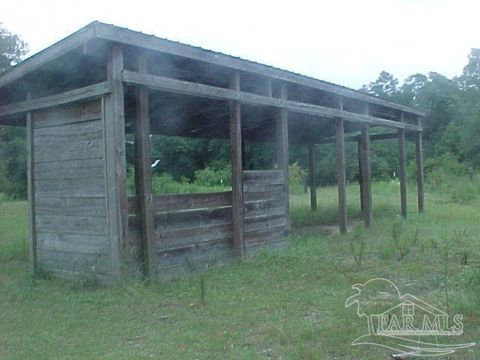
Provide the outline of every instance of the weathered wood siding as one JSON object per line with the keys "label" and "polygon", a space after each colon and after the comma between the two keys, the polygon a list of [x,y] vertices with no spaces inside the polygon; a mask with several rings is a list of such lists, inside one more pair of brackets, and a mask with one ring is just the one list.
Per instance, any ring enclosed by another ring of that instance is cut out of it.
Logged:
{"label": "weathered wood siding", "polygon": [[[236,257],[233,241],[232,206],[232,192],[159,195],[153,197],[153,207],[155,214],[155,229],[154,250],[155,272],[161,277],[171,277],[204,269],[213,263],[227,263]],[[288,221],[285,204],[285,189],[282,171],[244,171],[243,175],[245,203],[244,222],[246,253],[249,257],[261,248],[281,247],[285,245],[288,228]],[[129,246],[131,250],[130,257],[135,265],[141,270],[142,244],[137,198],[129,198]]]}
{"label": "weathered wood siding", "polygon": [[[161,195],[153,197],[153,205],[155,216],[155,234],[153,247],[154,252],[153,257],[155,264],[154,271],[162,277],[170,277],[203,269],[214,263],[223,263],[234,258],[234,253],[232,237],[231,191],[218,193]],[[141,252],[140,223],[138,217],[138,204],[135,203],[135,199],[130,199],[129,206],[129,242],[132,250],[131,255],[134,261],[138,263],[141,258]]]}
{"label": "weathered wood siding", "polygon": [[104,127],[101,100],[80,103],[33,112],[33,131],[35,215],[37,243],[38,266],[59,275],[71,277],[77,275],[93,273],[101,277],[111,276],[110,252],[107,226]]}
{"label": "weathered wood siding", "polygon": [[285,205],[287,189],[285,185],[283,171],[279,170],[265,171],[243,171],[243,183],[245,206],[245,243],[247,256],[250,256],[260,249],[265,248],[283,247],[286,243],[288,231],[288,216]]}

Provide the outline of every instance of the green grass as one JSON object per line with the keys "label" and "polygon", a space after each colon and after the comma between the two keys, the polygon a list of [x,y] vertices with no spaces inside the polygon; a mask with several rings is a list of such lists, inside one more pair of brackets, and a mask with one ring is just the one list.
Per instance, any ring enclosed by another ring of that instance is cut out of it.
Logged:
{"label": "green grass", "polygon": [[[451,201],[448,194],[427,192],[427,213],[421,216],[415,212],[414,187],[409,192],[409,218],[406,222],[399,218],[398,183],[374,184],[374,227],[369,231],[362,231],[358,208],[358,186],[349,186],[349,214],[352,219],[350,233],[342,237],[335,231],[336,207],[336,188],[318,188],[319,210],[312,215],[308,207],[309,198],[306,194],[293,194],[291,203],[293,232],[291,248],[281,253],[261,254],[246,263],[211,269],[204,273],[184,279],[146,285],[129,279],[112,288],[93,288],[49,279],[32,281],[27,261],[26,236],[26,204],[22,202],[5,202],[0,207],[0,359],[315,359],[388,359],[391,352],[373,347],[353,347],[351,341],[366,331],[364,320],[357,317],[353,308],[344,309],[344,301],[352,292],[351,285],[376,277],[386,277],[396,282],[402,292],[409,292],[453,314],[460,311],[464,316],[464,334],[451,342],[479,341],[480,335],[480,246],[479,199],[464,205]],[[448,359],[480,359],[479,346],[452,354]],[[445,254],[448,250],[448,278],[445,277]],[[448,305],[445,289],[448,284]]]}

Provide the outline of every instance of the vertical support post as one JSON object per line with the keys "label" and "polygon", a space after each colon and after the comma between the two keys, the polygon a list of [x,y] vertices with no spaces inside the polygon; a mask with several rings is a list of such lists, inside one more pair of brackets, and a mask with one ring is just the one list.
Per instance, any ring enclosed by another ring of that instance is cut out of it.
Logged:
{"label": "vertical support post", "polygon": [[[362,126],[359,144],[360,156],[361,161],[360,164],[361,172],[360,170],[361,178],[361,190],[363,202],[362,211],[364,222],[366,228],[370,228],[372,221],[372,203],[371,180],[370,146],[369,124]],[[366,103],[364,112],[368,115],[369,113],[369,107]]]}
{"label": "vertical support post", "polygon": [[[242,147],[241,104],[237,101],[230,101],[230,135],[231,155],[232,177],[232,212],[233,234],[233,239],[236,255],[241,259],[245,259],[244,220],[244,205],[243,182]],[[235,72],[231,80],[231,88],[236,91],[240,91],[240,74]]]}
{"label": "vertical support post", "polygon": [[[424,178],[423,155],[423,148],[422,133],[420,130],[416,135],[416,165],[417,194],[418,210],[420,213],[424,213]],[[421,125],[420,122],[419,120],[419,125]]]}
{"label": "vertical support post", "polygon": [[123,58],[123,47],[119,44],[114,44],[110,50],[107,67],[107,76],[111,89],[111,93],[103,98],[103,104],[104,118],[106,175],[107,197],[107,211],[109,231],[111,270],[112,275],[117,277],[121,275],[122,271],[122,263],[126,261],[127,246],[128,218],[126,183],[125,133],[124,98],[124,89],[121,77],[124,65]]}
{"label": "vertical support post", "polygon": [[[406,160],[405,137],[405,129],[399,129],[398,132],[399,159],[400,196],[401,204],[401,216],[405,219],[407,216],[407,194],[406,171]],[[402,111],[401,116],[401,122],[404,122],[404,114]]]}
{"label": "vertical support post", "polygon": [[[28,112],[26,115],[27,145],[27,175],[28,209],[29,233],[29,252],[32,275],[35,277],[37,270],[37,237],[36,228],[35,205],[35,186],[34,181],[35,177],[34,158],[34,129],[32,121],[32,113]],[[27,92],[27,100],[31,100],[31,92]]]}
{"label": "vertical support post", "polygon": [[[137,214],[141,220],[141,233],[143,256],[143,267],[145,275],[150,276],[154,274],[155,269],[153,244],[155,228],[154,221],[154,215],[152,199],[152,178],[151,161],[150,138],[149,93],[147,87],[138,86],[136,89],[136,115],[135,138],[135,174],[137,203],[139,210],[139,214]],[[147,57],[142,53],[138,58],[137,68],[139,73],[147,73]]]}
{"label": "vertical support post", "polygon": [[[344,118],[336,118],[336,152],[337,172],[338,190],[339,212],[339,221],[340,233],[345,234],[347,231],[347,215],[346,192],[346,172],[345,151],[344,128]],[[343,110],[343,98],[339,97],[337,107],[341,110]]]}
{"label": "vertical support post", "polygon": [[316,193],[317,185],[316,187],[315,164],[315,143],[314,145],[313,143],[308,145],[308,149],[309,169],[309,178],[310,192],[310,196],[311,210],[314,211],[317,209],[317,198]]}
{"label": "vertical support post", "polygon": [[364,209],[364,196],[365,192],[364,189],[362,167],[363,167],[362,160],[363,162],[362,150],[362,146],[361,141],[362,143],[362,137],[360,136],[357,141],[357,152],[358,160],[359,178],[360,198],[360,207],[363,215]]}
{"label": "vertical support post", "polygon": [[362,178],[363,206],[363,211],[364,223],[366,228],[370,228],[372,221],[372,204],[371,181],[371,175],[370,152],[370,145],[369,126],[365,125],[361,131],[361,139],[360,143],[361,149],[361,159],[362,157],[361,165],[362,169],[361,174]]}
{"label": "vertical support post", "polygon": [[[287,109],[281,108],[279,116],[276,126],[276,150],[278,167],[283,171],[285,188],[285,204],[286,214],[288,221],[287,227],[289,232],[290,230],[289,199],[289,176],[288,172],[289,156],[288,124],[288,113]],[[280,99],[286,101],[288,96],[287,91],[287,85],[283,83],[280,88]]]}

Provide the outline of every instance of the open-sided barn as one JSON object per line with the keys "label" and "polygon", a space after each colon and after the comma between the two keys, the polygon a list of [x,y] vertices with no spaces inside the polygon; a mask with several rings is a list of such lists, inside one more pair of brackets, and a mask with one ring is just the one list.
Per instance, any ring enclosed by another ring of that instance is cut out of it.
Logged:
{"label": "open-sided barn", "polygon": [[[345,140],[358,142],[362,208],[365,225],[369,227],[372,220],[372,201],[370,185],[370,141],[398,137],[401,212],[406,217],[405,139],[415,140],[417,161],[418,207],[423,210],[422,111],[380,99],[343,87],[279,69],[102,23],[94,22],[16,66],[0,77],[0,126],[26,126],[28,139],[28,182],[31,258],[33,271],[43,268],[66,278],[88,273],[108,282],[118,278],[125,272],[140,270],[151,275],[168,276],[211,261],[223,262],[237,258],[244,259],[260,248],[285,246],[289,231],[288,143],[304,144],[309,150],[311,186],[315,189],[313,148],[317,143],[336,143],[340,231],[347,231],[345,163]],[[152,195],[150,134],[229,139],[231,146],[232,191],[217,193]],[[245,170],[242,164],[243,141],[260,141],[275,144],[276,161],[271,170]],[[135,197],[127,196],[126,163],[126,134],[135,134]],[[392,128],[388,133],[371,133],[371,128]],[[315,191],[311,191],[312,209],[317,206]]]}

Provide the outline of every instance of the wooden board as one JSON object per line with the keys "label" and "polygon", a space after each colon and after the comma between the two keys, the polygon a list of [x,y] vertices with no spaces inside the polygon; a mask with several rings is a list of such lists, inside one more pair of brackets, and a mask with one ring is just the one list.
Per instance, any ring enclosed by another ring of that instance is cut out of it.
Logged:
{"label": "wooden board", "polygon": [[212,266],[216,266],[232,262],[236,258],[233,246],[233,242],[222,242],[218,243],[210,243],[203,245],[192,246],[179,249],[164,250],[164,251],[157,253],[159,261],[156,267],[156,271],[163,278],[168,278],[177,277],[193,273],[207,269]]}
{"label": "wooden board", "polygon": [[80,122],[95,120],[102,120],[101,103],[98,101],[79,103],[55,108],[54,112],[50,109],[36,111],[34,114],[33,123],[34,128],[37,129],[47,127],[54,127]]}
{"label": "wooden board", "polygon": [[74,252],[55,251],[39,248],[38,251],[38,260],[40,265],[47,270],[67,270],[74,273],[78,276],[81,274],[109,274],[109,257],[101,254],[85,254]]}
{"label": "wooden board", "polygon": [[96,197],[105,196],[106,191],[105,188],[105,179],[99,176],[88,178],[72,178],[39,180],[35,181],[35,190],[38,194],[39,197],[56,197],[60,196],[65,197],[79,196],[86,197]]}
{"label": "wooden board", "polygon": [[109,252],[108,247],[108,243],[105,236],[93,235],[86,235],[62,233],[38,232],[37,235],[37,240],[40,247],[46,250],[53,251],[70,252],[82,254],[90,254],[94,255],[99,254],[108,255]]}
{"label": "wooden board", "polygon": [[[181,194],[153,195],[153,207],[155,212],[163,212],[179,210],[188,210],[206,208],[212,208],[226,206],[231,206],[232,201],[231,198],[231,191],[224,191],[226,192],[208,193]],[[136,199],[133,197],[129,197],[129,213],[138,213],[138,209],[136,207]]]}
{"label": "wooden board", "polygon": [[103,157],[97,157],[99,158],[87,159],[81,159],[61,161],[52,161],[41,163],[36,163],[35,168],[38,173],[35,179],[38,180],[67,179],[92,178],[92,175],[97,177],[102,175],[105,166]]}
{"label": "wooden board", "polygon": [[106,219],[99,217],[75,216],[53,215],[37,215],[36,220],[37,232],[62,233],[93,235],[106,235]]}
{"label": "wooden board", "polygon": [[105,200],[106,201],[104,196],[98,197],[91,197],[83,196],[79,197],[67,196],[60,196],[56,197],[52,196],[43,196],[37,194],[36,201],[36,215],[54,215],[61,214],[67,216],[73,216],[77,215],[80,216],[101,217],[106,218]]}

